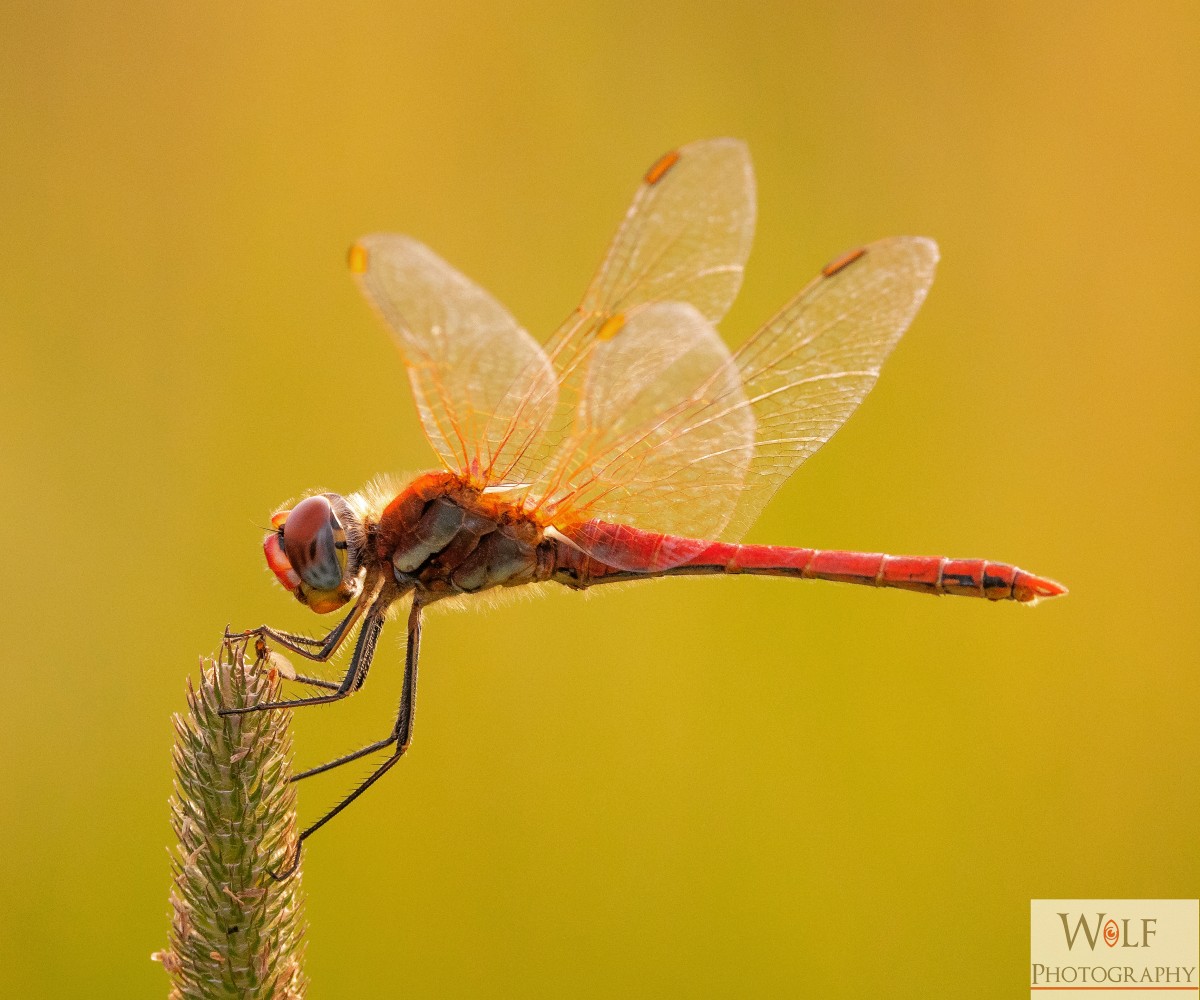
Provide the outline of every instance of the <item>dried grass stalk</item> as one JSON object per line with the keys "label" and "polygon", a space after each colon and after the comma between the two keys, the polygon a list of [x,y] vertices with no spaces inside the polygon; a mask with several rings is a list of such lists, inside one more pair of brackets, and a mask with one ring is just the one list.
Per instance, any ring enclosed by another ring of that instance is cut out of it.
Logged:
{"label": "dried grass stalk", "polygon": [[171,801],[171,818],[179,844],[173,858],[172,919],[169,948],[151,956],[162,963],[172,980],[171,1000],[250,998],[300,1000],[307,986],[301,969],[303,929],[301,872],[277,883],[268,873],[286,867],[296,846],[295,791],[291,784],[289,712],[265,712],[221,717],[220,708],[239,707],[279,698],[277,671],[265,669],[261,662],[246,664],[246,643],[226,643],[215,661],[202,661],[201,686],[188,688],[189,714],[175,716],[175,793]]}

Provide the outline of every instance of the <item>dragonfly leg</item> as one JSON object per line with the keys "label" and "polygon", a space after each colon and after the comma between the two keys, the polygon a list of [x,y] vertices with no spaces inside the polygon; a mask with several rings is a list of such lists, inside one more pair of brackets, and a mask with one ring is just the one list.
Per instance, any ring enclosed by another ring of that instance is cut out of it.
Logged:
{"label": "dragonfly leg", "polygon": [[286,869],[278,873],[269,873],[278,882],[291,876],[298,869],[303,842],[340,813],[392,768],[407,750],[411,742],[414,717],[421,627],[422,606],[415,597],[409,616],[403,687],[396,722],[392,732],[387,738],[346,756],[294,776],[295,780],[321,772],[359,758],[385,746],[396,745],[392,754],[361,783],[334,807],[300,834],[292,860]]}
{"label": "dragonfly leg", "polygon": [[[235,634],[226,626],[224,638],[225,642],[254,639],[256,655],[260,661],[267,658],[266,639],[270,639],[280,646],[315,662],[327,662],[338,650],[363,610],[360,603],[333,629],[322,639],[317,639],[300,634],[277,630],[265,625]],[[336,691],[340,686],[339,682],[297,674],[292,680],[308,685]]]}
{"label": "dragonfly leg", "polygon": [[340,685],[336,682],[322,678],[316,678],[298,674],[293,678],[288,678],[304,685],[322,688],[330,690],[337,690]]}
{"label": "dragonfly leg", "polygon": [[[342,699],[355,692],[363,685],[372,660],[379,636],[385,622],[386,612],[394,597],[389,595],[375,600],[365,617],[350,664],[342,680],[331,694],[270,702],[265,702],[250,706],[222,710],[221,715],[244,714],[250,712],[330,703]],[[332,644],[336,649],[357,616],[357,611],[346,618],[334,631],[341,633]],[[328,636],[324,644],[331,644]]]}
{"label": "dragonfly leg", "polygon": [[[411,729],[415,695],[416,665],[414,660],[411,677],[412,695],[405,701],[404,696],[409,691],[409,680],[408,663],[406,653],[406,670],[401,705],[396,723],[388,736],[373,742],[359,749],[293,775],[291,781],[295,782],[336,768],[367,756],[394,744],[402,739],[402,732],[406,730],[411,735]],[[413,625],[410,611],[409,638],[409,649],[413,647]],[[419,643],[420,625],[419,619],[416,625],[416,642]],[[407,749],[407,742],[404,742],[397,757]]]}
{"label": "dragonfly leg", "polygon": [[394,730],[388,736],[352,752],[295,774],[289,779],[294,782],[328,771],[362,758],[385,748],[397,742],[397,736]]}
{"label": "dragonfly leg", "polygon": [[322,639],[317,639],[295,633],[277,630],[265,625],[242,632],[235,633],[226,628],[224,637],[226,641],[246,640],[250,639],[263,640],[269,639],[283,648],[313,661],[324,662],[330,659],[337,651],[362,612],[365,602],[359,602],[343,620]]}

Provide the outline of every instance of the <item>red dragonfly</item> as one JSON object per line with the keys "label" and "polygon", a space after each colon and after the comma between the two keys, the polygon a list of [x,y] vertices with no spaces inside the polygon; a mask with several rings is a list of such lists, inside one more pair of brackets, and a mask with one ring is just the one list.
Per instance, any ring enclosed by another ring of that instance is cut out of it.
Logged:
{"label": "red dragonfly", "polygon": [[301,677],[329,693],[255,706],[261,710],[334,702],[362,687],[383,625],[397,602],[410,598],[403,696],[392,732],[361,749],[296,775],[299,780],[386,749],[379,767],[332,810],[303,832],[285,875],[297,869],[302,842],[378,780],[406,751],[411,740],[423,609],[435,601],[500,588],[552,582],[576,589],[654,577],[715,574],[754,574],[825,580],[1028,603],[1063,594],[1064,586],[1001,562],[736,544],[781,484],[842,425],[871,389],[886,358],[928,294],[939,253],[934,241],[900,236],[862,246],[834,260],[733,354],[714,328],[738,292],[755,222],[755,183],[747,148],[738,140],[716,139],[689,144],[664,156],[649,169],[584,299],[543,348],[491,296],[414,239],[389,233],[366,236],[349,250],[349,269],[398,344],[426,436],[444,467],[401,485],[379,482],[348,496],[320,492],[274,514],[264,545],[267,562],[282,585],[316,613],[351,610],[323,640],[263,627],[230,638],[267,640],[314,661],[328,661],[359,626],[353,656],[341,683]]}

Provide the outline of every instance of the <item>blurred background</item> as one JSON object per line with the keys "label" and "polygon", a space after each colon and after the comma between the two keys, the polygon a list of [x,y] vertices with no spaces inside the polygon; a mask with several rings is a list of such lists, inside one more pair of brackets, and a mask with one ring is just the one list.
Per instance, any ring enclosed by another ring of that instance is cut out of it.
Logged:
{"label": "blurred background", "polygon": [[[647,165],[688,139],[729,134],[748,140],[758,170],[760,222],[743,292],[722,330],[736,344],[837,252],[895,232],[935,236],[944,255],[934,290],[867,403],[771,504],[750,540],[1008,560],[1066,582],[1072,595],[1038,609],[773,579],[670,580],[588,598],[566,591],[489,610],[432,614],[426,629],[415,746],[399,769],[317,838],[305,854],[313,996],[1014,996],[1026,983],[1031,897],[1195,897],[1200,894],[1197,634],[1199,461],[1195,166],[1200,158],[1200,13],[1195,4],[756,4],[559,4],[9,5],[1,12],[0,479],[14,569],[6,583],[7,687],[0,713],[5,820],[0,827],[0,971],[9,996],[164,996],[168,981],[147,955],[167,942],[171,714],[225,625],[325,626],[271,582],[258,546],[275,505],[314,486],[350,492],[376,474],[432,467],[397,356],[345,274],[344,250],[363,231],[412,233],[496,295],[540,339],[574,306]],[[351,702],[296,717],[298,764],[312,764],[387,732],[399,692],[402,628],[390,629],[367,687]],[[304,819],[313,819],[353,782],[345,772],[302,786]]]}

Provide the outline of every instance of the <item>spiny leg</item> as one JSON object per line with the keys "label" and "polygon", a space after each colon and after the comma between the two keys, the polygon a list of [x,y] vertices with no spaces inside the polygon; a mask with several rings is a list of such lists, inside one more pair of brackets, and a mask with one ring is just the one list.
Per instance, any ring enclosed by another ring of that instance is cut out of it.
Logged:
{"label": "spiny leg", "polygon": [[304,675],[297,674],[296,676],[288,679],[305,685],[322,688],[330,690],[337,690],[340,686],[338,682],[333,681],[320,678],[315,678]]}
{"label": "spiny leg", "polygon": [[269,639],[283,648],[313,661],[324,662],[330,659],[337,651],[366,606],[369,602],[361,599],[343,620],[321,640],[294,633],[277,630],[265,625],[239,633],[232,633],[226,628],[224,637],[226,641],[245,639]]}
{"label": "spiny leg", "polygon": [[[350,664],[341,682],[332,694],[270,702],[265,702],[250,706],[222,710],[221,715],[244,714],[250,712],[330,703],[344,698],[358,690],[364,682],[372,660],[379,636],[385,622],[386,612],[394,596],[377,597],[364,619]],[[339,628],[352,621],[356,614],[352,614]]]}
{"label": "spiny leg", "polygon": [[398,738],[399,728],[397,723],[389,735],[351,752],[293,775],[290,780],[294,782],[323,773],[370,755],[386,748],[397,742]]}
{"label": "spiny leg", "polygon": [[387,745],[396,744],[396,749],[379,767],[334,807],[300,834],[291,864],[281,873],[269,873],[274,880],[280,881],[290,877],[298,869],[303,842],[346,808],[386,773],[405,753],[411,742],[415,703],[421,627],[422,604],[414,597],[408,621],[407,643],[403,686],[396,723],[390,736],[385,739],[337,760],[294,776],[293,781],[335,767],[366,755]]}
{"label": "spiny leg", "polygon": [[367,756],[391,745],[396,742],[397,738],[395,727],[392,732],[387,736],[357,750],[295,774],[289,779],[293,782],[323,773]]}
{"label": "spiny leg", "polygon": [[[235,634],[226,626],[224,638],[225,642],[254,639],[256,653],[260,660],[266,658],[266,639],[270,639],[283,648],[317,662],[326,662],[337,652],[360,615],[366,602],[361,600],[342,621],[321,640],[299,634],[277,630],[265,625]],[[298,682],[335,691],[341,687],[339,682],[297,674],[293,679]]]}

